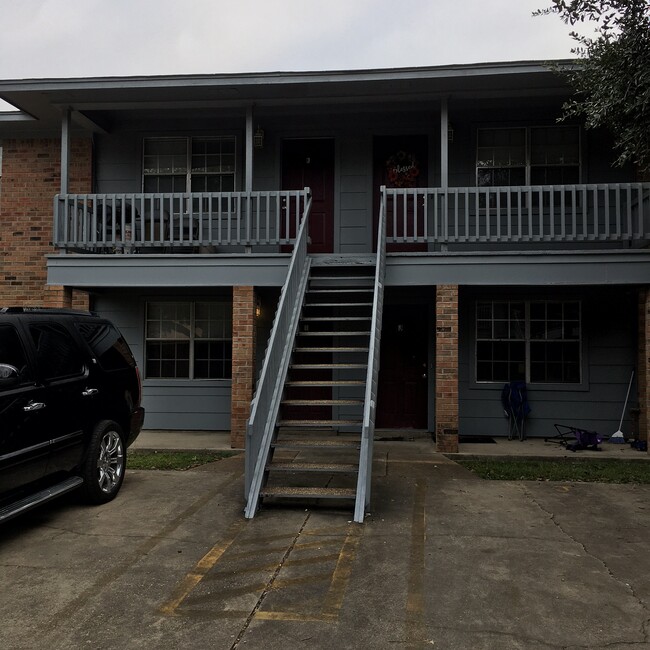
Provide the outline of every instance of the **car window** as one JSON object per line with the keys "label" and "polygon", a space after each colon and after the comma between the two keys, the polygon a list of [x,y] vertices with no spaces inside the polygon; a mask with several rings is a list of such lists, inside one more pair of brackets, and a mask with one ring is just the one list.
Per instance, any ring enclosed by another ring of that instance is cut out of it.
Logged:
{"label": "car window", "polygon": [[0,364],[7,364],[16,368],[20,376],[22,382],[31,380],[30,372],[26,355],[18,333],[12,325],[1,324],[0,327]]}
{"label": "car window", "polygon": [[77,322],[75,324],[78,330],[89,345],[102,368],[106,370],[116,370],[128,368],[135,366],[135,362],[127,344],[117,329],[109,323],[101,322]]}
{"label": "car window", "polygon": [[48,381],[79,375],[84,372],[84,362],[77,345],[68,331],[57,323],[33,323],[28,327],[36,349],[38,369],[43,378]]}

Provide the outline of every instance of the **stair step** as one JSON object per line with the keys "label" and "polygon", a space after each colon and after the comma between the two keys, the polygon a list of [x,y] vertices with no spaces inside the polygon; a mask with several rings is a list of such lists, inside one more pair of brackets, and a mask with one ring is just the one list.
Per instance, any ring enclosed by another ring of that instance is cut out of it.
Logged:
{"label": "stair step", "polygon": [[373,317],[369,316],[339,316],[335,317],[331,316],[315,316],[311,317],[306,317],[300,318],[301,322],[340,322],[363,321],[371,321]]}
{"label": "stair step", "polygon": [[365,386],[366,382],[363,380],[306,380],[302,381],[289,381],[285,382],[285,386],[302,387],[306,387],[351,386]]}
{"label": "stair step", "polygon": [[297,370],[350,370],[367,369],[367,363],[325,363],[319,364],[315,363],[313,364],[294,364],[290,365],[290,369]]}
{"label": "stair step", "polygon": [[338,420],[282,420],[278,421],[278,426],[289,428],[301,427],[322,428],[328,428],[342,426],[358,426],[362,424],[362,420],[344,419]]}
{"label": "stair step", "polygon": [[343,438],[311,438],[289,439],[283,438],[275,441],[272,446],[277,449],[294,450],[311,449],[328,450],[347,449],[345,450],[353,449],[358,450],[360,446],[360,441]]}
{"label": "stair step", "polygon": [[356,499],[356,491],[352,488],[329,488],[307,487],[295,487],[265,486],[260,492],[260,497],[264,498],[269,497],[292,498],[311,498],[334,499]]}
{"label": "stair step", "polygon": [[308,289],[307,293],[310,294],[335,293],[339,293],[343,294],[350,293],[365,293],[374,292],[374,287],[365,287],[356,287],[352,288],[348,287],[342,288],[338,287],[324,288],[313,288]]}
{"label": "stair step", "polygon": [[300,336],[314,337],[335,336],[367,336],[370,334],[369,330],[363,331],[345,331],[337,330],[335,331],[299,331],[297,334]]}
{"label": "stair step", "polygon": [[267,470],[277,472],[298,472],[331,473],[358,473],[358,465],[353,463],[315,463],[289,462],[287,463],[273,463],[267,466]]}
{"label": "stair step", "polygon": [[368,352],[369,348],[367,347],[329,347],[319,346],[317,347],[300,347],[294,348],[294,351],[299,353],[306,352],[343,352],[341,353],[350,352]]}
{"label": "stair step", "polygon": [[292,406],[307,406],[336,405],[340,406],[347,405],[363,405],[365,400],[355,399],[312,399],[314,400],[306,399],[289,399],[281,401],[283,405]]}
{"label": "stair step", "polygon": [[321,303],[307,302],[303,305],[306,307],[372,307],[373,303],[371,302],[351,302]]}

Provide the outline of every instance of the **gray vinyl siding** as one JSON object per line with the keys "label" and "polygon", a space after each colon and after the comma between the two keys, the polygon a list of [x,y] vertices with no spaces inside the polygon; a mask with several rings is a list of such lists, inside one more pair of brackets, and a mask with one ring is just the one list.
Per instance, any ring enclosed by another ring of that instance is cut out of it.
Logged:
{"label": "gray vinyl siding", "polygon": [[[230,430],[231,380],[149,380],[145,378],[143,382],[143,404],[146,412],[145,429],[215,430]],[[122,290],[118,293],[104,293],[94,296],[92,308],[103,316],[110,319],[121,331],[129,344],[144,377],[144,305],[146,300],[205,298],[218,296],[231,301],[231,291],[220,289],[209,294],[184,292],[173,294],[160,292],[143,294],[139,291]]]}
{"label": "gray vinyl siding", "polygon": [[[532,410],[526,421],[525,430],[529,437],[550,437],[556,434],[555,423],[596,431],[608,436],[615,432],[618,428],[631,373],[636,364],[636,292],[601,290],[599,294],[594,291],[570,294],[582,300],[583,344],[583,381],[581,385],[552,386],[534,385],[528,387],[528,400]],[[507,424],[500,401],[502,384],[493,385],[477,384],[473,381],[474,347],[473,304],[479,294],[463,291],[460,312],[461,324],[459,362],[459,399],[460,433],[467,435],[507,436]],[[629,411],[637,405],[636,386],[634,381],[623,426],[624,433],[630,435],[635,425]],[[547,294],[533,292],[529,292],[531,298],[554,299],[567,295],[557,290]],[[480,295],[494,295],[487,288]]]}
{"label": "gray vinyl siding", "polygon": [[372,148],[370,138],[343,138],[340,144],[339,232],[340,242],[339,247],[341,253],[358,252],[370,252],[372,248],[372,212],[373,208],[372,183]]}

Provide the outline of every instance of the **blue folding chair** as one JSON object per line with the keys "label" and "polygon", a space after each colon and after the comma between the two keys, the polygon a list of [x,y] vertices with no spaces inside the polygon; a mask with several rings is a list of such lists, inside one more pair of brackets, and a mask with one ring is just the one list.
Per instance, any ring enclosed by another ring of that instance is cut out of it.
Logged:
{"label": "blue folding chair", "polygon": [[528,403],[526,383],[522,379],[504,384],[501,395],[501,400],[505,415],[508,420],[508,439],[512,440],[514,436],[523,441],[525,438],[525,420],[531,409]]}

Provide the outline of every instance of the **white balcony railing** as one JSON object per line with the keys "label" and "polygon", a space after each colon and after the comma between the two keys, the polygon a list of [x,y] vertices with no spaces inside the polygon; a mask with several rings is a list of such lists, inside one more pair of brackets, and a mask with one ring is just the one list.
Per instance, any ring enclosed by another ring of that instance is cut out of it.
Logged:
{"label": "white balcony railing", "polygon": [[[524,245],[550,243],[626,242],[630,245],[645,245],[650,239],[650,183],[626,183],[552,186],[433,188],[387,188],[385,197],[386,241],[408,251],[410,245],[425,251],[431,245],[466,244],[481,246],[493,244]],[[308,188],[294,191],[213,193],[81,194],[56,195],[54,205],[54,245],[61,249],[84,252],[228,252],[238,247],[268,246],[276,247],[293,243],[309,196]]]}
{"label": "white balcony railing", "polygon": [[637,241],[650,239],[650,183],[548,186],[386,189],[387,242],[403,244],[500,243]]}
{"label": "white balcony railing", "polygon": [[74,194],[56,195],[54,203],[54,245],[60,248],[91,252],[103,252],[116,249],[126,252],[174,252],[185,249],[224,250],[234,246],[275,246],[293,243],[306,207],[309,190],[286,191],[213,193],[168,193]]}

